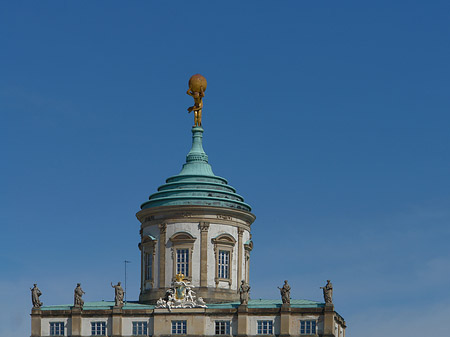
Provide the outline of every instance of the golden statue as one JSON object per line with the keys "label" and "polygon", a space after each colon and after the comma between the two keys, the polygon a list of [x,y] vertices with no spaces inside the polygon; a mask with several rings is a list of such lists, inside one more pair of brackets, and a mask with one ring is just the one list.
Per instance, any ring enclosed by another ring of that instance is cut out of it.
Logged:
{"label": "golden statue", "polygon": [[201,121],[202,117],[202,112],[203,104],[202,100],[205,95],[204,91],[205,92],[207,84],[206,78],[199,74],[195,74],[190,78],[189,83],[189,88],[187,94],[194,98],[194,105],[188,108],[188,112],[194,111],[194,118],[195,126],[203,126]]}

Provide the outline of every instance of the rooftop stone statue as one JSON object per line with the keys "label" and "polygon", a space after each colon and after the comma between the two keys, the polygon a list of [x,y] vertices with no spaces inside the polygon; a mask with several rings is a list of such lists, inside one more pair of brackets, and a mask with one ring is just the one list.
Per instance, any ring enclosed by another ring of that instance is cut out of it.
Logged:
{"label": "rooftop stone statue", "polygon": [[77,285],[75,289],[74,290],[74,306],[82,308],[84,304],[84,300],[82,299],[82,295],[86,293],[82,290],[81,285],[80,283],[77,283]]}
{"label": "rooftop stone statue", "polygon": [[278,287],[278,290],[279,288],[282,299],[282,303],[285,304],[290,304],[290,292],[291,288],[288,284],[288,282],[286,279],[282,288]]}
{"label": "rooftop stone statue", "polygon": [[332,300],[333,288],[332,284],[329,279],[328,281],[327,279],[327,283],[324,287],[320,287],[320,289],[323,289],[323,294],[325,303],[328,304],[332,304]]}
{"label": "rooftop stone statue", "polygon": [[30,288],[31,291],[33,308],[39,309],[43,304],[40,300],[39,298],[42,294],[42,293],[35,283],[33,288]]}
{"label": "rooftop stone statue", "polygon": [[242,280],[241,283],[239,290],[240,294],[240,301],[241,305],[248,305],[249,298],[249,294],[250,288],[249,284]]}
{"label": "rooftop stone statue", "polygon": [[117,282],[119,283],[117,285],[113,285],[111,281],[111,285],[115,290],[115,306],[117,307],[121,307],[123,306],[124,292],[123,288],[121,286],[121,282]]}

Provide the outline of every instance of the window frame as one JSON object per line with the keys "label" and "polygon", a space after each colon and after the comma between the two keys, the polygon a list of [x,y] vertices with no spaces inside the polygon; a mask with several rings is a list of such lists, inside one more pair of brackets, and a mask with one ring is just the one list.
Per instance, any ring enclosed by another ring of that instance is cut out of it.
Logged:
{"label": "window frame", "polygon": [[[232,272],[233,262],[233,256],[234,248],[237,242],[235,238],[231,235],[227,233],[224,233],[217,236],[211,240],[214,246],[215,260],[215,280],[216,288],[219,284],[219,282],[227,282],[231,288],[233,276]],[[221,277],[220,272],[220,267],[219,263],[220,259],[220,251],[224,251],[228,252],[229,256],[228,277]]]}
{"label": "window frame", "polygon": [[[171,334],[176,335],[187,335],[187,321],[185,320],[172,320],[171,323]],[[179,323],[182,326],[178,326]],[[180,331],[181,331],[181,333],[177,332]]]}
{"label": "window frame", "polygon": [[[146,321],[133,321],[132,324],[132,336],[148,336],[148,322]],[[142,323],[142,329],[143,333],[141,334],[138,333],[139,329],[139,325],[141,325]]]}
{"label": "window frame", "polygon": [[231,252],[228,250],[219,249],[218,254],[218,266],[217,264],[218,269],[218,273],[217,277],[220,279],[229,279],[230,273],[230,267],[231,263],[230,258]]}
{"label": "window frame", "polygon": [[[257,320],[257,335],[274,335],[274,321],[272,320]],[[265,333],[264,334],[264,330],[266,330],[269,332]],[[268,324],[267,325],[267,326],[264,325]]]}
{"label": "window frame", "polygon": [[[231,321],[229,320],[216,320],[215,323],[215,335],[220,335],[231,336]],[[223,324],[225,329],[225,333],[220,333],[221,327],[222,323]],[[218,332],[219,329],[219,334]]]}
{"label": "window frame", "polygon": [[[139,248],[141,251],[141,284],[142,284],[141,288],[145,289],[149,289],[154,287],[155,281],[154,283],[155,275],[155,256],[157,243],[157,239],[150,235],[142,236],[141,243],[139,244]],[[151,265],[151,271],[150,275],[148,274],[147,267],[149,261]]]}
{"label": "window frame", "polygon": [[[65,322],[61,321],[56,321],[58,322],[49,322],[49,335],[52,336],[65,336]],[[57,325],[60,333],[58,334],[56,334],[55,329]],[[52,330],[53,328],[53,332]]]}
{"label": "window frame", "polygon": [[[316,319],[301,319],[300,322],[300,327],[299,331],[300,335],[304,336],[305,335],[317,335],[317,330],[318,332],[317,326],[318,328],[318,323]],[[302,334],[302,324],[304,324],[304,331]],[[306,331],[309,329],[309,332]],[[309,326],[306,325],[309,324]],[[314,333],[313,331],[314,329]]]}
{"label": "window frame", "polygon": [[184,249],[188,250],[187,257],[188,255],[188,264],[187,269],[188,275],[184,275],[187,280],[192,281],[193,248],[195,240],[197,239],[187,232],[177,232],[172,235],[169,239],[172,245],[172,259],[173,261],[172,280],[175,281],[177,273],[177,250],[184,250]]}
{"label": "window frame", "polygon": [[190,269],[192,262],[190,256],[190,249],[185,247],[181,248],[182,247],[177,247],[175,250],[175,275],[179,274],[183,274],[187,279],[191,276]]}
{"label": "window frame", "polygon": [[[91,321],[91,336],[107,336],[107,326],[106,321]],[[99,333],[97,333],[97,328],[94,329],[94,325],[98,325],[96,324],[101,324],[101,332]]]}

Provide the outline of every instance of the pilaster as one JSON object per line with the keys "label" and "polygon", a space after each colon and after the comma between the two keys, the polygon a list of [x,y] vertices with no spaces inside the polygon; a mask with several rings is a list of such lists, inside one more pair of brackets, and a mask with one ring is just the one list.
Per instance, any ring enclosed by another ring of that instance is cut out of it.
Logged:
{"label": "pilaster", "polygon": [[160,232],[159,253],[159,288],[165,288],[165,266],[166,236],[166,225],[167,224],[163,223],[159,225]]}
{"label": "pilaster", "polygon": [[74,337],[81,337],[82,335],[82,320],[81,315],[82,309],[79,307],[73,307],[71,310],[71,326],[72,332],[71,336]]}
{"label": "pilaster", "polygon": [[244,278],[242,274],[243,260],[243,234],[244,230],[242,228],[238,228],[238,262],[237,275],[238,273],[237,280],[237,284],[240,284],[241,279],[245,279],[245,275]]}
{"label": "pilaster", "polygon": [[199,226],[201,233],[201,240],[200,263],[200,287],[207,287],[207,276],[208,278],[207,271],[208,263],[207,259],[208,253],[208,232],[210,224],[206,222],[201,222],[200,221]]}
{"label": "pilaster", "polygon": [[31,337],[40,337],[41,335],[41,310],[39,309],[32,309],[31,314]]}

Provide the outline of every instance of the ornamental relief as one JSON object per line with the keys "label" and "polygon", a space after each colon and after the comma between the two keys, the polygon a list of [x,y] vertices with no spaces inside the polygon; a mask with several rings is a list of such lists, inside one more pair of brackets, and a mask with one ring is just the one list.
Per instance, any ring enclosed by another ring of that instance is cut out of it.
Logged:
{"label": "ornamental relief", "polygon": [[234,219],[231,216],[218,214],[217,213],[216,218],[222,220],[227,220],[231,221]]}

